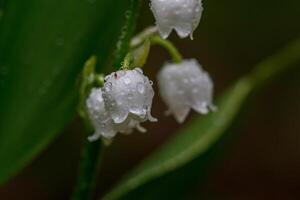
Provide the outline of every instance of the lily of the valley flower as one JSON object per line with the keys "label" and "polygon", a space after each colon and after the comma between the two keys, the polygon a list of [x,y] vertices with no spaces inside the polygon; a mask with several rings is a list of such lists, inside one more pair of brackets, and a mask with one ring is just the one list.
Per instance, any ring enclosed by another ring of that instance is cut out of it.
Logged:
{"label": "lily of the valley flower", "polygon": [[128,134],[132,132],[134,128],[135,128],[141,132],[147,131],[139,124],[148,120],[153,122],[157,120],[151,116],[151,109],[154,93],[151,82],[143,73],[141,69],[138,68],[133,70],[121,70],[108,75],[105,79],[105,83],[103,88],[93,88],[86,102],[87,111],[90,119],[95,129],[95,134],[88,138],[90,141],[94,141],[102,137],[105,139],[112,139],[118,132]]}
{"label": "lily of the valley flower", "polygon": [[87,100],[86,101],[87,112],[93,126],[95,130],[94,134],[88,138],[90,141],[94,141],[102,137],[106,139],[110,139],[114,137],[116,135],[117,131],[108,111],[106,108],[102,95],[102,90],[99,88],[93,88]]}
{"label": "lily of the valley flower", "polygon": [[139,68],[131,70],[121,70],[113,73],[105,77],[105,82],[103,90],[103,95],[106,107],[109,111],[114,123],[119,124],[124,122],[129,119],[140,122],[143,122],[147,120],[156,121],[156,119],[152,117],[150,111],[151,111],[152,101],[154,96],[154,92],[152,87],[152,83],[147,77],[143,75],[143,71]]}
{"label": "lily of the valley flower", "polygon": [[159,32],[164,39],[168,37],[173,28],[182,39],[190,35],[191,38],[193,38],[193,32],[197,27],[200,21],[202,14],[203,9],[202,4],[202,0],[151,0],[151,9],[153,12]]}
{"label": "lily of the valley flower", "polygon": [[169,112],[174,115],[176,120],[181,124],[186,118],[191,109],[193,109],[199,113],[203,114],[207,114],[210,109],[215,109],[212,103],[213,93],[213,83],[208,73],[203,70],[199,63],[194,59],[189,60],[184,60],[178,64],[166,64],[162,69],[158,75],[158,85],[160,90],[160,94],[162,98],[169,108]]}

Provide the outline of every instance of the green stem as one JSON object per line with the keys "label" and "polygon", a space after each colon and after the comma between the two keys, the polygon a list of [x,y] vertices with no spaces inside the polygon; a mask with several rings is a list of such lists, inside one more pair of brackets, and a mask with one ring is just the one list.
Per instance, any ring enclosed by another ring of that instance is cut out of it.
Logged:
{"label": "green stem", "polygon": [[173,62],[178,63],[180,63],[182,61],[182,57],[178,50],[177,49],[174,45],[173,43],[168,40],[165,40],[163,39],[159,36],[152,36],[154,37],[150,37],[151,46],[156,44],[161,46],[165,48],[169,53],[172,58]]}
{"label": "green stem", "polygon": [[[80,162],[79,172],[76,186],[74,192],[72,196],[72,200],[88,200],[92,198],[92,192],[94,188],[101,157],[102,141],[100,140],[93,142],[89,142],[85,137],[85,141],[83,150],[82,159]],[[136,23],[137,18],[139,9],[141,5],[141,0],[132,0],[129,9],[125,12],[126,20],[121,35],[118,41],[117,46],[115,61],[115,67],[120,68],[123,60],[127,53],[129,49],[130,41],[132,37]],[[95,64],[95,58],[93,58],[86,64],[88,65],[86,73],[93,73]],[[84,113],[85,111],[78,112],[83,116],[84,125],[85,123],[88,133],[91,133],[90,123],[88,119]],[[80,89],[81,95],[85,95],[85,92],[89,84],[87,84]],[[101,83],[103,82],[102,77],[98,76],[93,78],[97,83],[97,79]]]}
{"label": "green stem", "polygon": [[132,49],[138,48],[141,45],[147,40],[151,37],[156,36],[154,35],[158,35],[158,31],[156,26],[151,26],[145,29],[140,33],[135,36],[131,41],[130,46],[131,50]]}
{"label": "green stem", "polygon": [[103,87],[103,76],[100,74],[96,74],[95,71],[96,57],[91,57],[86,63],[84,67],[82,80],[80,88],[80,92],[79,107],[78,112],[85,126],[87,135],[85,136],[83,149],[82,156],[80,163],[78,176],[76,185],[72,196],[72,200],[87,200],[91,199],[93,189],[94,189],[98,166],[99,166],[101,149],[102,149],[102,141],[100,140],[94,142],[90,142],[85,138],[89,135],[94,132],[93,128],[89,120],[86,110],[85,101],[90,92],[93,87]]}
{"label": "green stem", "polygon": [[131,0],[131,2],[130,6],[126,12],[125,17],[126,15],[126,20],[122,29],[122,32],[119,38],[116,49],[115,56],[114,69],[118,69],[122,66],[122,62],[124,58],[128,52],[130,48],[130,42],[133,36],[136,25],[136,23],[139,12],[141,5],[142,0]]}
{"label": "green stem", "polygon": [[72,197],[72,200],[88,200],[92,198],[92,192],[95,186],[95,182],[97,175],[97,170],[100,163],[100,155],[102,147],[102,141],[100,140],[93,142],[89,142],[89,141],[85,139],[85,142],[81,161],[77,183],[75,190]]}
{"label": "green stem", "polygon": [[120,67],[124,70],[131,70],[134,62],[134,59],[131,53],[128,53],[125,57],[123,63],[122,62],[122,67]]}

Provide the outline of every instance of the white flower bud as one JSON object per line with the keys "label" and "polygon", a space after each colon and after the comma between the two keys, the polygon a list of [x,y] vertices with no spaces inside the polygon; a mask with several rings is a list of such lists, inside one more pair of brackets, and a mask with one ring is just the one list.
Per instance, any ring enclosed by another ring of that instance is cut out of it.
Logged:
{"label": "white flower bud", "polygon": [[[128,132],[127,128],[131,129],[135,127],[139,129],[139,123],[148,120],[153,121],[157,121],[150,114],[154,92],[152,86],[152,82],[145,76],[143,74],[142,69],[137,68],[133,70],[121,70],[113,73],[105,77],[105,83],[103,89],[103,95],[106,106],[110,113],[111,117],[115,124],[118,124],[124,126],[124,122],[126,125],[125,132]],[[121,133],[123,131],[118,128]]]}
{"label": "white flower bud", "polygon": [[191,108],[198,112],[202,114],[207,114],[209,111],[209,109],[215,109],[212,103],[213,93],[213,83],[208,73],[203,70],[200,65],[194,58],[190,60],[185,60],[178,64],[166,64],[162,69],[158,75],[158,85],[160,90],[160,94],[162,98],[169,107],[170,111],[175,117],[178,122],[182,123],[186,118],[191,109]]}
{"label": "white flower bud", "polygon": [[152,9],[160,34],[165,40],[169,35],[173,28],[181,38],[186,38],[189,34],[192,39],[193,37],[193,32],[197,27],[200,21],[203,9],[202,4],[202,0],[151,0],[151,11]]}
{"label": "white flower bud", "polygon": [[93,135],[88,138],[90,141],[94,141],[102,137],[106,139],[110,139],[114,137],[116,135],[117,131],[111,118],[105,106],[104,101],[102,95],[102,90],[99,88],[93,88],[89,96],[86,101],[87,112],[91,121],[91,122],[94,127],[95,131],[94,135]]}

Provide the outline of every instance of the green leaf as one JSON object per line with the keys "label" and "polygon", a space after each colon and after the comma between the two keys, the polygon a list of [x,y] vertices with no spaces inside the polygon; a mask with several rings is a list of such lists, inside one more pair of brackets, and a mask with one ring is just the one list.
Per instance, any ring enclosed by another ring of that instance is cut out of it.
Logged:
{"label": "green leaf", "polygon": [[0,185],[5,182],[19,171],[38,153],[45,148],[69,121],[74,117],[77,100],[77,88],[76,81],[83,65],[85,60],[93,53],[97,54],[99,66],[103,67],[108,61],[109,56],[114,48],[125,17],[124,13],[128,5],[128,0],[34,0],[9,0],[5,4],[0,27],[0,109],[1,116],[0,125]]}
{"label": "green leaf", "polygon": [[209,114],[208,116],[197,118],[191,122],[183,129],[169,142],[143,162],[126,177],[109,193],[103,199],[118,199],[127,195],[127,194],[143,185],[175,170],[180,168],[203,155],[209,150],[211,146],[215,144],[233,123],[235,118],[239,112],[247,97],[261,85],[265,83],[277,75],[295,65],[294,64],[300,61],[300,40],[296,40],[278,53],[262,62],[255,67],[253,72],[236,82],[219,100],[217,104],[219,108],[217,112]]}

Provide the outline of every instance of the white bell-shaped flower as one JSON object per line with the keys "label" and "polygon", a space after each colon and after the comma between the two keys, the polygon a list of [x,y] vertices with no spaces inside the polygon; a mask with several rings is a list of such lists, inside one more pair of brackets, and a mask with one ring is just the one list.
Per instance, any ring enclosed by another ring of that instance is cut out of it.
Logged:
{"label": "white bell-shaped flower", "polygon": [[118,124],[114,123],[113,119],[112,119],[108,109],[107,109],[103,99],[102,94],[103,94],[102,89],[98,88],[93,88],[89,96],[86,101],[87,112],[93,126],[96,132],[87,139],[92,142],[97,140],[102,137],[104,139],[108,141],[112,139],[118,132],[125,134],[130,134],[133,130],[135,128],[141,132],[147,131],[140,125],[141,120],[133,115],[129,117],[123,122]]}
{"label": "white bell-shaped flower", "polygon": [[185,60],[178,64],[166,64],[158,74],[158,85],[160,90],[160,94],[162,98],[169,108],[169,112],[174,115],[176,120],[181,124],[186,118],[191,109],[193,109],[198,112],[202,114],[207,114],[211,108],[212,111],[214,108],[212,101],[213,99],[213,83],[208,73],[204,71],[199,63],[194,59],[189,60]]}
{"label": "white bell-shaped flower", "polygon": [[89,96],[86,101],[87,112],[92,124],[94,127],[95,131],[94,135],[93,135],[88,138],[90,141],[94,141],[102,137],[106,139],[110,139],[114,137],[116,135],[117,131],[115,127],[114,123],[107,109],[106,108],[102,95],[102,90],[99,88],[93,88],[91,91]]}
{"label": "white bell-shaped flower", "polygon": [[92,89],[90,94],[86,101],[87,112],[90,119],[95,130],[94,134],[88,138],[91,141],[95,141],[101,137],[107,140],[111,140],[118,132],[126,134],[131,133],[135,128],[141,132],[147,131],[139,124],[147,120],[152,121],[157,121],[157,119],[153,118],[150,113],[154,94],[152,87],[152,83],[143,73],[141,69],[137,68],[136,69],[127,71],[121,70],[105,77],[105,83],[103,88],[96,88]]}
{"label": "white bell-shaped flower", "polygon": [[134,129],[137,129],[138,131],[143,133],[146,132],[146,129],[141,126],[140,123],[142,122],[140,118],[136,119],[135,115],[129,114],[129,117],[123,122],[119,124],[115,124],[116,129],[121,133],[126,135],[132,133]]}
{"label": "white bell-shaped flower", "polygon": [[140,68],[137,68],[132,70],[121,70],[113,73],[105,77],[105,83],[103,89],[103,96],[106,106],[110,113],[111,117],[115,124],[119,125],[118,130],[121,132],[130,132],[130,129],[135,128],[140,128],[139,123],[147,120],[154,121],[158,121],[152,117],[150,111],[151,111],[152,101],[154,96],[154,92],[152,86],[152,82],[145,76]]}
{"label": "white bell-shaped flower", "polygon": [[164,39],[168,37],[173,28],[182,39],[190,35],[191,38],[193,38],[193,32],[197,27],[200,21],[202,14],[203,9],[202,4],[202,0],[151,0],[151,9],[153,12],[159,32]]}

